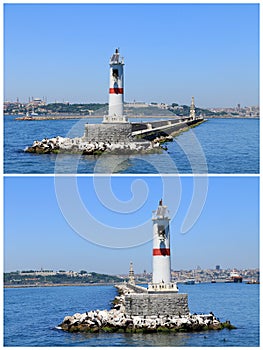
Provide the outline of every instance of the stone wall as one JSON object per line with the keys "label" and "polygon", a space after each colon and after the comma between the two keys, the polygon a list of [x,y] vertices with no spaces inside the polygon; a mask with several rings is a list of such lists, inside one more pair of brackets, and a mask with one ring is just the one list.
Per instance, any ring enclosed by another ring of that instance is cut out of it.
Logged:
{"label": "stone wall", "polygon": [[141,293],[135,294],[125,295],[125,312],[130,316],[150,316],[165,315],[174,316],[185,315],[189,313],[188,302],[188,295],[179,293],[159,293],[153,294]]}
{"label": "stone wall", "polygon": [[108,124],[86,124],[85,126],[84,141],[93,142],[127,142],[132,140],[132,127],[130,123],[110,123]]}
{"label": "stone wall", "polygon": [[147,125],[147,123],[131,123],[132,127],[132,132],[142,130],[144,130],[148,128]]}

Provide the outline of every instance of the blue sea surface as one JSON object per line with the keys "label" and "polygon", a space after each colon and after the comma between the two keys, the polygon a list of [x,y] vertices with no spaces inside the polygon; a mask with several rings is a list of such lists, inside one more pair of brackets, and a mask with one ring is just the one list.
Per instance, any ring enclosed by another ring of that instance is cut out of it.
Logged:
{"label": "blue sea surface", "polygon": [[11,346],[148,346],[221,346],[254,347],[259,345],[259,285],[215,283],[204,283],[193,285],[179,285],[179,292],[188,293],[189,305],[191,313],[207,313],[211,311],[222,321],[229,320],[238,328],[234,330],[206,331],[193,333],[153,334],[125,334],[121,333],[111,334],[106,333],[88,334],[77,333],[71,334],[55,328],[62,321],[65,316],[97,309],[110,309],[112,301],[117,293],[113,286],[88,286],[54,287],[25,288],[9,289],[4,289],[4,346]]}
{"label": "blue sea surface", "polygon": [[[58,136],[67,137],[78,137],[83,136],[85,123],[101,123],[102,119],[98,118],[86,120],[54,120],[32,121],[17,121],[14,116],[4,116],[4,173],[9,174],[37,174],[68,173],[73,174],[108,173],[165,174],[178,173],[182,174],[197,173],[231,174],[259,174],[259,119],[209,119],[200,125],[180,134],[171,142],[166,143],[167,149],[163,154],[152,154],[123,156],[105,155],[100,157],[94,156],[61,155],[49,154],[40,155],[25,153],[24,148],[32,145],[34,141]],[[131,122],[140,122],[140,119],[130,119]],[[153,119],[142,118],[144,122]]]}

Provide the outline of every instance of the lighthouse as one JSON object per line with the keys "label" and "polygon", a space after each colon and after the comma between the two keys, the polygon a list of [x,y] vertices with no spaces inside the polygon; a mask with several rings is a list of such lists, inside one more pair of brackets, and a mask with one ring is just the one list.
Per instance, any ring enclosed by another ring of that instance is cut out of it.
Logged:
{"label": "lighthouse", "polygon": [[131,262],[130,262],[129,277],[129,284],[135,285],[135,280],[133,267],[133,263]]}
{"label": "lighthouse", "polygon": [[170,246],[170,230],[169,221],[170,223],[169,212],[167,206],[163,205],[162,200],[160,200],[157,210],[153,211],[153,215],[152,219],[153,223],[153,244],[152,259],[153,263],[152,282],[148,286],[148,292],[178,292],[176,283],[171,281],[171,262],[170,257],[171,253]]}
{"label": "lighthouse", "polygon": [[193,121],[194,120],[196,119],[195,114],[195,106],[194,97],[192,97],[192,99],[190,109],[190,117]]}
{"label": "lighthouse", "polygon": [[128,121],[127,117],[123,115],[124,95],[124,61],[122,57],[120,57],[119,51],[117,48],[112,56],[109,63],[110,67],[109,88],[109,111],[107,116],[104,116],[103,123],[127,123]]}

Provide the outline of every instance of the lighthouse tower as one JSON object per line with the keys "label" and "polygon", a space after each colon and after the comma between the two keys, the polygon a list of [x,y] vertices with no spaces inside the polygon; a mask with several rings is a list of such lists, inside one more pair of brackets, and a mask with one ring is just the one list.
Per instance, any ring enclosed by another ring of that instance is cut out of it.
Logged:
{"label": "lighthouse tower", "polygon": [[129,277],[129,284],[135,285],[135,280],[133,267],[133,263],[131,262],[130,262]]}
{"label": "lighthouse tower", "polygon": [[120,50],[116,49],[110,60],[110,69],[109,92],[109,109],[108,116],[104,116],[103,123],[127,123],[128,121],[127,117],[123,115],[124,93],[124,62],[123,58],[120,58],[119,51]]}
{"label": "lighthouse tower", "polygon": [[194,97],[192,97],[192,99],[190,109],[190,118],[194,120],[196,119],[195,116],[195,108]]}
{"label": "lighthouse tower", "polygon": [[159,205],[156,211],[153,211],[153,219],[152,217],[153,225],[153,265],[152,282],[148,286],[148,292],[178,292],[176,283],[171,281],[171,271],[170,248],[170,235],[169,220],[170,222],[169,213],[167,207],[163,205],[162,200],[160,200]]}

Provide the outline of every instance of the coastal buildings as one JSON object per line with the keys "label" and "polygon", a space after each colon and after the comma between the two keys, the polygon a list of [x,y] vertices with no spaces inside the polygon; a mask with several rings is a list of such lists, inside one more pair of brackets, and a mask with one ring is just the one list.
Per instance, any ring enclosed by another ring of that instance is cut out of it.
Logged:
{"label": "coastal buildings", "polygon": [[[81,283],[115,283],[119,278],[119,281],[131,281],[131,272],[128,274],[117,274],[116,276],[96,274],[96,273],[83,271],[78,272],[72,270],[68,271],[42,270],[37,271],[35,270],[30,270],[24,271],[9,272],[4,274],[5,280],[4,285],[18,286],[22,284],[38,285],[45,283],[51,283],[56,277],[56,283],[74,282]],[[171,270],[171,281],[179,284],[184,283],[188,280],[195,278],[195,281],[201,283],[211,283],[211,281],[215,281],[218,283],[223,283],[229,279],[233,268],[228,268],[226,269],[221,269],[219,273],[217,269],[183,270]],[[235,269],[243,278],[243,283],[260,280],[260,274],[259,269]],[[139,284],[147,284],[152,282],[152,273],[144,271],[135,273],[132,266],[133,273],[132,282]]]}
{"label": "coastal buildings", "polygon": [[[243,277],[243,282],[248,282],[252,280],[256,280],[258,281],[260,277],[260,273],[258,268],[252,269],[247,268],[247,269],[236,269],[232,268],[221,268],[219,272],[217,269],[191,269],[187,270],[183,269],[172,269],[171,271],[172,281],[175,281],[177,283],[183,283],[188,280],[193,279],[197,282],[202,283],[209,283],[213,280],[217,282],[223,282],[227,281],[230,277],[233,270],[237,271],[237,273]],[[152,280],[152,275],[149,271],[148,273],[142,272],[143,273],[137,272],[139,273],[135,273],[135,277],[136,283],[146,283]],[[122,274],[120,276],[126,279],[128,275]]]}
{"label": "coastal buildings", "polygon": [[[18,98],[16,101],[5,101],[3,107],[3,113],[6,115],[26,115],[27,111],[31,111],[32,106],[39,116],[52,115],[79,115],[94,116],[104,118],[109,116],[104,114],[108,107],[108,103],[96,103],[92,102],[78,103],[61,102],[57,101],[48,103],[43,100],[40,104],[39,101],[20,102]],[[155,102],[157,103],[135,102],[127,102],[123,101],[123,112],[126,117],[123,119],[130,117],[159,115],[162,117],[171,117],[173,114],[179,116],[189,116],[191,110],[191,106],[184,104]],[[195,108],[195,113],[197,116],[201,114],[206,117],[216,117],[221,118],[225,117],[238,118],[259,118],[259,106],[245,106],[243,107],[223,107],[219,108],[213,107],[206,108],[202,107]],[[122,98],[124,98],[124,89],[123,91]],[[118,98],[121,98],[120,94],[118,94]],[[109,93],[109,95],[115,95]]]}

